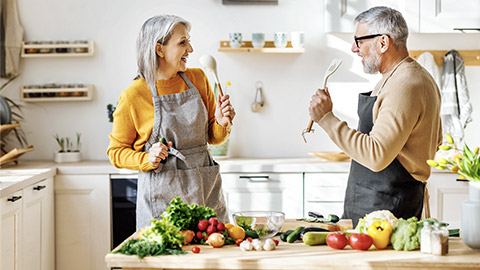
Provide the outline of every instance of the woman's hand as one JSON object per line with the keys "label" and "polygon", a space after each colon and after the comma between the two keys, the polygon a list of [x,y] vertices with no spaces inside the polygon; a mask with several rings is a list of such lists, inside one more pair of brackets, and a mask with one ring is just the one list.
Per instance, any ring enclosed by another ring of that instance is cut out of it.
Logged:
{"label": "woman's hand", "polygon": [[167,144],[167,146],[160,142],[153,144],[149,150],[149,161],[152,166],[156,168],[160,165],[160,162],[168,157],[168,148],[170,148],[173,144],[170,140]]}
{"label": "woman's hand", "polygon": [[229,95],[225,95],[223,96],[218,98],[215,113],[216,121],[222,126],[226,126],[231,125],[235,116],[235,111],[230,102]]}

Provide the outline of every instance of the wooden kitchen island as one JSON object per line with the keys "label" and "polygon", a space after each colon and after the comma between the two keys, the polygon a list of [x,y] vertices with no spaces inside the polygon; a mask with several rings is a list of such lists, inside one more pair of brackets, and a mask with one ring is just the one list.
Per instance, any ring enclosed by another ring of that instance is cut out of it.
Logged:
{"label": "wooden kitchen island", "polygon": [[289,244],[282,241],[274,251],[242,251],[239,247],[231,245],[220,248],[214,248],[200,245],[201,251],[198,255],[191,252],[192,245],[183,248],[189,253],[185,255],[172,255],[152,257],[146,257],[142,260],[137,257],[118,254],[108,254],[105,258],[108,267],[133,270],[148,269],[480,269],[480,252],[471,250],[458,238],[450,238],[448,256],[438,256],[420,253],[420,251],[395,251],[391,249],[377,250],[372,246],[369,251],[357,251],[348,246],[343,250],[335,250],[325,245],[319,246],[308,246],[302,243]]}

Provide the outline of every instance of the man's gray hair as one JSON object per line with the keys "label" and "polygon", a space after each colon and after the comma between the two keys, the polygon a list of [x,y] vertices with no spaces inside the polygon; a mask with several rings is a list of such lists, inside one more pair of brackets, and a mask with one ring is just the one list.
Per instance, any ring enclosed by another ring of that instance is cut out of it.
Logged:
{"label": "man's gray hair", "polygon": [[176,25],[180,23],[184,25],[189,32],[191,28],[191,24],[183,18],[173,15],[158,15],[148,19],[142,26],[137,39],[137,67],[138,69],[136,78],[144,78],[151,89],[155,89],[155,79],[154,77],[156,72],[160,67],[159,59],[156,53],[156,44],[159,43],[163,45],[167,44],[172,34],[172,32]]}
{"label": "man's gray hair", "polygon": [[407,49],[408,28],[407,24],[405,20],[400,12],[394,9],[388,7],[382,6],[378,6],[369,9],[359,14],[355,19],[355,23],[366,23],[369,27],[369,34],[388,34],[392,40],[395,47]]}

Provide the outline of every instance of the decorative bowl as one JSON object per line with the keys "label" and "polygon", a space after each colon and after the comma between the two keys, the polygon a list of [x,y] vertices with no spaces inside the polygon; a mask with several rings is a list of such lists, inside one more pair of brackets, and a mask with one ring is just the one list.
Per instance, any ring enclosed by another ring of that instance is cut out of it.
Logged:
{"label": "decorative bowl", "polygon": [[241,211],[233,214],[233,219],[236,226],[245,227],[250,228],[258,233],[260,239],[270,238],[277,234],[282,227],[285,220],[285,213],[278,211]]}

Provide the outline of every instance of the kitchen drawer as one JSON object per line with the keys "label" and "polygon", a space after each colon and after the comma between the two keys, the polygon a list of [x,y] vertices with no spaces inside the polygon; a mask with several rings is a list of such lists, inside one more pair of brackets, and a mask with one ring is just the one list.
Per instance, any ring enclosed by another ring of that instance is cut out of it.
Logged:
{"label": "kitchen drawer", "polygon": [[228,210],[229,216],[238,211],[259,210],[265,210],[280,211],[284,212],[287,218],[297,218],[302,216],[303,212],[303,173],[287,173],[283,174],[273,173],[222,173],[222,185]]}
{"label": "kitchen drawer", "polygon": [[305,173],[305,202],[312,201],[319,202],[323,201],[330,202],[343,202],[344,197],[347,183],[348,179],[348,174],[344,173]]}

